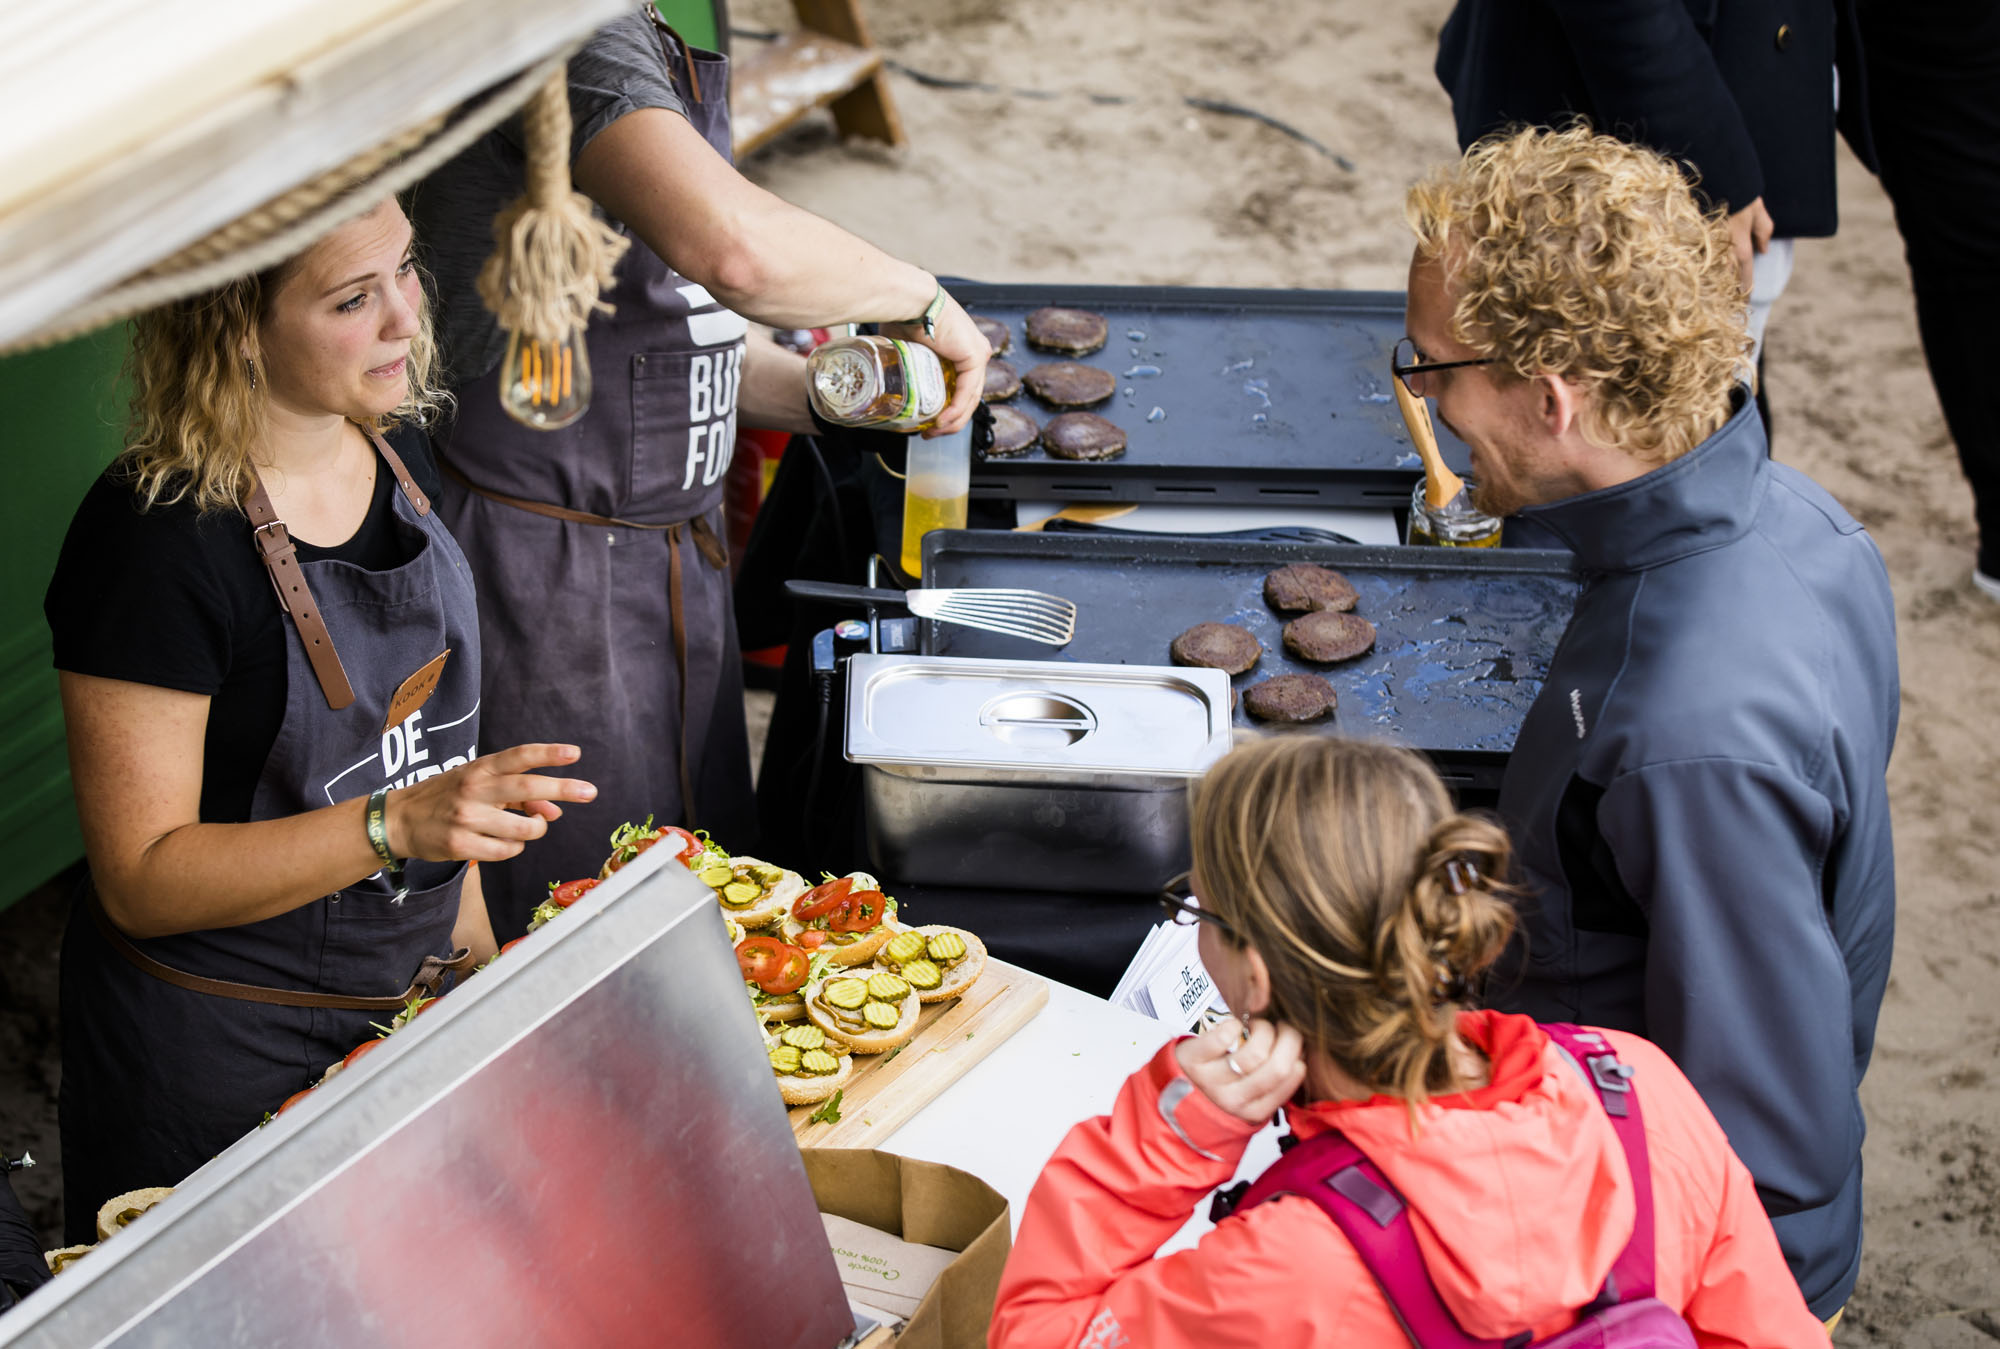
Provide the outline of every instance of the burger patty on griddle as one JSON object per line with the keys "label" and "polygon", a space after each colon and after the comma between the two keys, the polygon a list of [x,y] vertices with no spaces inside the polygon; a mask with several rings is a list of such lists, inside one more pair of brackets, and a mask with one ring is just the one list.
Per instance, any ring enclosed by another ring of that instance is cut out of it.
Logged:
{"label": "burger patty on griddle", "polygon": [[1232,675],[1243,673],[1256,664],[1263,649],[1255,635],[1240,626],[1215,622],[1202,622],[1176,636],[1170,644],[1170,657],[1174,664],[1222,669]]}
{"label": "burger patty on griddle", "polygon": [[1320,719],[1334,710],[1338,700],[1335,691],[1326,680],[1316,675],[1295,673],[1275,676],[1246,689],[1243,702],[1248,713],[1259,720],[1281,722],[1306,722]]}
{"label": "burger patty on griddle", "polygon": [[1299,658],[1319,663],[1331,663],[1351,659],[1366,653],[1375,646],[1376,628],[1366,619],[1351,613],[1321,611],[1308,614],[1284,625],[1283,640],[1286,649]]}
{"label": "burger patty on griddle", "polygon": [[1127,445],[1124,432],[1105,418],[1089,412],[1070,412],[1056,417],[1041,430],[1040,440],[1046,452],[1054,458],[1069,460],[1107,460],[1123,454]]}
{"label": "burger patty on griddle", "polygon": [[1291,564],[1269,573],[1264,580],[1263,593],[1266,603],[1276,610],[1291,612],[1331,610],[1344,612],[1354,610],[1359,597],[1352,584],[1340,573],[1312,564]]}
{"label": "burger patty on griddle", "polygon": [[982,452],[987,458],[1005,458],[1023,455],[1034,447],[1040,435],[1040,428],[1032,417],[1009,405],[997,405],[990,408],[993,418],[993,443]]}
{"label": "burger patty on griddle", "polygon": [[1102,369],[1073,362],[1057,362],[1034,366],[1021,379],[1031,393],[1044,402],[1059,408],[1087,407],[1108,400],[1117,390],[1116,376]]}
{"label": "burger patty on griddle", "polygon": [[1024,328],[1029,345],[1040,349],[1076,355],[1088,354],[1102,348],[1108,339],[1108,324],[1104,317],[1091,311],[1061,307],[1043,307],[1032,312],[1025,317]]}

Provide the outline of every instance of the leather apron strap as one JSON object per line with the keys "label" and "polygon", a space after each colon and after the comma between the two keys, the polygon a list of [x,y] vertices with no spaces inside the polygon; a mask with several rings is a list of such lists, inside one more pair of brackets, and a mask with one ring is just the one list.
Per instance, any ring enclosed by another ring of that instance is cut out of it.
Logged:
{"label": "leather apron strap", "polygon": [[683,533],[691,537],[706,562],[717,571],[728,566],[727,548],[702,515],[689,521],[664,524],[650,524],[597,515],[552,504],[502,494],[479,487],[441,453],[436,457],[441,473],[473,494],[527,512],[575,524],[664,532],[668,539],[668,592],[670,627],[680,687],[681,739],[679,763],[683,805],[688,827],[695,827],[697,816],[689,763],[688,648],[684,609],[681,546]]}
{"label": "leather apron strap", "polygon": [[95,892],[86,901],[96,930],[116,952],[141,971],[158,980],[193,992],[270,1005],[341,1010],[396,1011],[418,996],[437,996],[445,972],[468,973],[475,964],[470,948],[459,948],[449,957],[425,956],[408,989],[400,995],[363,997],[290,990],[211,979],[187,973],[156,960],[139,950],[109,921]]}
{"label": "leather apron strap", "polygon": [[[297,628],[308,660],[331,710],[340,711],[354,702],[353,689],[298,563],[296,547],[253,465],[251,471],[251,488],[244,501],[245,511],[253,527],[253,539],[284,611],[291,616]],[[414,482],[401,460],[378,432],[363,427],[419,516],[429,514],[429,499]]]}

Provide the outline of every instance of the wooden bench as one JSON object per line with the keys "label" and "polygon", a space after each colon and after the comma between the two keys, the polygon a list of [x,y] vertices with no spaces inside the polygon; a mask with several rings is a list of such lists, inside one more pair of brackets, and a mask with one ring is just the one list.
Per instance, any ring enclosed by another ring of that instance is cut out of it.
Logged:
{"label": "wooden bench", "polygon": [[880,140],[896,147],[907,140],[887,87],[887,72],[871,43],[856,0],[792,0],[801,27],[753,50],[746,44],[735,45],[739,58],[732,73],[731,110],[734,152],[739,158],[752,153],[817,109],[829,108],[841,134]]}

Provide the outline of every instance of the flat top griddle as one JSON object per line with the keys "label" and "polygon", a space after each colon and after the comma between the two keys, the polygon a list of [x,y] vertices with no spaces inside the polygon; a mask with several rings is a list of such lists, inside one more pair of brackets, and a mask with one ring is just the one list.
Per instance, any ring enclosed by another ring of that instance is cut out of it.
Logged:
{"label": "flat top griddle", "polygon": [[[938,531],[925,537],[925,579],[929,585],[1023,587],[1063,595],[1078,604],[1076,638],[1060,651],[985,631],[927,622],[926,649],[937,655],[1167,665],[1171,638],[1202,620],[1240,624],[1256,634],[1266,648],[1256,667],[1234,678],[1237,726],[1260,726],[1241,708],[1242,690],[1274,674],[1317,673],[1333,684],[1340,700],[1334,716],[1316,725],[1329,732],[1396,739],[1445,763],[1483,768],[1471,781],[1493,787],[1570,617],[1579,588],[1569,553],[1494,549],[1403,548],[1202,539],[1198,537]],[[1328,667],[1296,660],[1285,652],[1280,633],[1290,617],[1265,605],[1261,585],[1267,572],[1292,562],[1312,562],[1343,572],[1360,593],[1357,611],[1378,628],[1374,651]]]}
{"label": "flat top griddle", "polygon": [[[974,459],[973,495],[1018,499],[1209,502],[1235,504],[1299,503],[1349,508],[1406,506],[1421,469],[1393,398],[1388,367],[1394,344],[1404,332],[1404,295],[1386,292],[981,284],[953,281],[951,292],[970,312],[1006,323],[1013,339],[1005,358],[1024,373],[1039,363],[1075,359],[1118,376],[1118,393],[1093,410],[1121,427],[1129,442],[1122,458],[1096,464],[1054,460],[1038,448],[1018,459]],[[1104,349],[1072,359],[1027,347],[1022,319],[1045,304],[1076,307],[1104,315],[1111,333]],[[1044,425],[1058,413],[1024,390],[1009,402]],[[1440,426],[1445,458],[1460,472],[1467,470],[1468,450]]]}

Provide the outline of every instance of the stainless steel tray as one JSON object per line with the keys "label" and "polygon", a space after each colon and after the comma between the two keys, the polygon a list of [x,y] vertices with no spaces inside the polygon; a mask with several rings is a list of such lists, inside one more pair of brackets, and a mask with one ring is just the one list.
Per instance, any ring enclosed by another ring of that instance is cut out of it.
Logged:
{"label": "stainless steel tray", "polygon": [[[44,1346],[533,1345],[750,1344],[832,1349],[855,1328],[710,890],[654,849],[279,1120],[254,1131],[183,1183],[170,1198],[0,1319],[0,1344]],[[782,1277],[783,1297],[743,1297],[757,1270]]]}
{"label": "stainless steel tray", "polygon": [[911,655],[858,655],[849,660],[845,756],[861,766],[870,860],[881,874],[921,884],[1125,893],[1157,887],[1187,866],[1186,786],[1230,748],[1229,677],[1216,670],[1048,661],[983,660]]}

